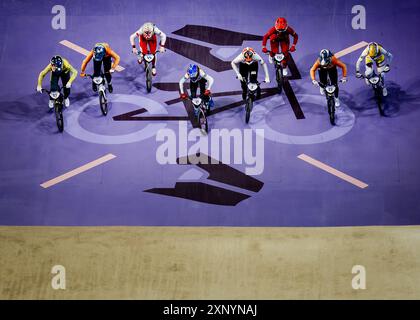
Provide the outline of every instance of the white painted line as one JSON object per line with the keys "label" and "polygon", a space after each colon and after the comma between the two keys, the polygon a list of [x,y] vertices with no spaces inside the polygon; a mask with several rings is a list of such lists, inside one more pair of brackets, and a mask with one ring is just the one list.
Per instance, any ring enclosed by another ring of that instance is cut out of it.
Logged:
{"label": "white painted line", "polygon": [[[82,47],[67,40],[63,40],[59,43],[85,56],[87,56],[88,55],[90,51]],[[119,65],[116,67],[116,71],[122,72],[121,71],[125,70],[125,68]]]}
{"label": "white painted line", "polygon": [[364,41],[362,41],[352,46],[338,52],[334,55],[338,58],[342,57],[355,51],[365,47],[369,44],[368,43]]}
{"label": "white painted line", "polygon": [[360,188],[364,189],[368,187],[368,184],[365,183],[344,173],[329,166],[319,161],[304,154],[300,154],[298,158],[316,167],[329,173],[350,183]]}
{"label": "white painted line", "polygon": [[43,183],[40,186],[44,188],[48,188],[54,185],[64,181],[68,179],[86,171],[104,163],[115,158],[116,158],[116,156],[112,154],[107,154],[107,155],[86,164],[66,173]]}

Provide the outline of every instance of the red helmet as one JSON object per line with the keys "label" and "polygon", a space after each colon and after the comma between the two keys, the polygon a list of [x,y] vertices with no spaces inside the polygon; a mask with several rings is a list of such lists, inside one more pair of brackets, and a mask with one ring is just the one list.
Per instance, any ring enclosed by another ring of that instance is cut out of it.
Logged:
{"label": "red helmet", "polygon": [[275,25],[275,27],[277,31],[283,32],[286,31],[286,30],[288,26],[286,18],[280,17],[276,20]]}

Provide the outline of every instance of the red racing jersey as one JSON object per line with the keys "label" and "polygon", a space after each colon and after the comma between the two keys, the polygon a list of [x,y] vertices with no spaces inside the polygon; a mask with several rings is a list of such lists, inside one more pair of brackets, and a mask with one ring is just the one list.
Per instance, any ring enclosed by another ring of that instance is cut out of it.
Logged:
{"label": "red racing jersey", "polygon": [[283,42],[290,43],[290,36],[294,37],[293,38],[293,45],[296,45],[298,41],[298,35],[294,30],[294,29],[289,26],[288,26],[285,32],[278,32],[275,27],[273,27],[264,35],[263,40],[263,47],[265,47],[269,38],[274,35],[276,35],[276,40],[280,42]]}

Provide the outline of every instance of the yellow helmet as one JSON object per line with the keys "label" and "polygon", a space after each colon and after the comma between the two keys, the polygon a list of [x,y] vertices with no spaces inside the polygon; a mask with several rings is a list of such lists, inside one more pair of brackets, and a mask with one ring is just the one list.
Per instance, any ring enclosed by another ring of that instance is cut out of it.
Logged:
{"label": "yellow helmet", "polygon": [[368,55],[372,58],[376,57],[377,55],[378,57],[379,51],[379,47],[378,43],[374,42],[373,42],[369,44],[369,51]]}

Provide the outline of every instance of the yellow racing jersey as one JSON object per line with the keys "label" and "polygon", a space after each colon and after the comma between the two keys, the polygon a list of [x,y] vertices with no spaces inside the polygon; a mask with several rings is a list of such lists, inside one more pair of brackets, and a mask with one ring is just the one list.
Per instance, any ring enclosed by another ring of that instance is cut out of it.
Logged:
{"label": "yellow racing jersey", "polygon": [[[66,59],[62,58],[63,62],[62,72],[65,73],[71,73],[71,76],[69,82],[67,82],[71,84],[74,81],[77,76],[77,71]],[[46,68],[40,72],[38,79],[38,86],[42,86],[42,82],[46,75],[50,72],[52,72],[52,68],[51,64],[48,64]]]}
{"label": "yellow racing jersey", "polygon": [[356,66],[356,70],[360,70],[360,65],[363,60],[365,60],[365,64],[370,64],[375,63],[377,67],[382,67],[387,63],[389,63],[392,59],[393,55],[382,47],[382,46],[378,45],[378,54],[374,57],[369,56],[369,46],[363,51],[358,60]]}

